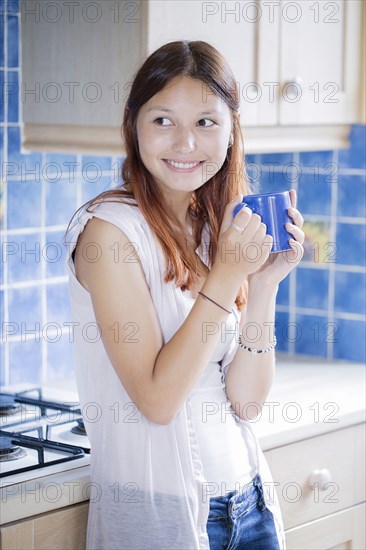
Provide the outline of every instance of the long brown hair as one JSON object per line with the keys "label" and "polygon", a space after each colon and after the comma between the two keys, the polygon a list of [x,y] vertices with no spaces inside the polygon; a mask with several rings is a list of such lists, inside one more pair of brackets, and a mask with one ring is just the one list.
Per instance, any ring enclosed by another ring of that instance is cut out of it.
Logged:
{"label": "long brown hair", "polygon": [[[106,200],[124,202],[122,198],[134,199],[132,204],[138,207],[156,235],[162,247],[167,263],[164,282],[174,281],[183,291],[190,288],[194,280],[194,273],[198,272],[198,259],[193,249],[186,246],[185,229],[170,210],[158,186],[142,161],[139,151],[136,126],[137,117],[141,107],[175,78],[181,76],[186,76],[201,81],[226,103],[230,110],[232,121],[232,146],[228,148],[226,159],[218,172],[192,194],[188,214],[192,220],[193,236],[196,249],[201,242],[203,228],[206,223],[211,240],[207,251],[210,268],[214,260],[218,246],[218,239],[225,208],[228,202],[240,193],[245,195],[250,193],[250,184],[245,170],[243,140],[239,120],[239,97],[234,76],[225,59],[213,46],[203,41],[183,41],[168,42],[150,55],[136,72],[124,111],[123,123],[121,128],[126,154],[121,172],[123,183],[121,187],[106,191],[81,206],[74,215],[84,208],[89,212],[92,206]],[[235,300],[239,310],[247,300],[247,282],[244,281]],[[130,190],[122,188],[127,183]]]}

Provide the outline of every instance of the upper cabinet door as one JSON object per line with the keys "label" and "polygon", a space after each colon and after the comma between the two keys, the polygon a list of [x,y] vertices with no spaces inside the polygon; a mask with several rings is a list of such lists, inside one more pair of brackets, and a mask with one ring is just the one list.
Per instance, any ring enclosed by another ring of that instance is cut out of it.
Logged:
{"label": "upper cabinet door", "polygon": [[[240,97],[241,120],[247,125],[262,123],[276,124],[276,105],[262,93],[263,80],[277,77],[277,29],[270,29],[268,23],[260,16],[262,8],[255,3],[246,0],[221,2],[203,2],[199,0],[149,0],[143,3],[143,19],[145,23],[144,36],[146,41],[145,48],[146,53],[150,54],[165,43],[178,40],[200,40],[209,42],[225,57],[233,72],[237,83],[237,91]],[[266,71],[263,71],[262,58],[267,60]],[[265,42],[260,38],[264,36],[269,36]]]}
{"label": "upper cabinet door", "polygon": [[347,146],[348,124],[363,121],[360,113],[363,66],[360,60],[362,33],[362,0],[300,0],[293,2],[285,0],[229,0],[225,2],[193,0],[107,0],[100,2],[54,0],[50,2],[29,1],[20,3],[22,40],[22,71],[21,96],[23,124],[22,145],[25,150],[60,151],[124,155],[121,133],[124,106],[134,74],[141,62],[161,45],[174,40],[201,40],[209,42],[223,54],[233,71],[240,99],[241,122],[246,142],[246,152],[259,152],[327,149]]}
{"label": "upper cabinet door", "polygon": [[362,23],[362,0],[343,1],[308,0],[304,2],[281,2],[280,33],[281,38],[280,59],[280,73],[281,91],[279,105],[279,124],[284,125],[330,124],[353,123],[358,121],[359,117],[361,95],[360,90]]}
{"label": "upper cabinet door", "polygon": [[122,154],[121,128],[124,104],[132,77],[140,58],[141,0],[127,1],[104,0],[100,2],[66,2],[62,0],[54,0],[50,2],[20,2],[22,56],[22,68],[23,146],[28,149],[59,151],[111,153]]}

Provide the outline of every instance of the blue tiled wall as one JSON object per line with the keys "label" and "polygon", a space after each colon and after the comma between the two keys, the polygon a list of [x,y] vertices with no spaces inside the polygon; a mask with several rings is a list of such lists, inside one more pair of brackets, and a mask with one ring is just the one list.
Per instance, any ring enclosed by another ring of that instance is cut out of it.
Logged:
{"label": "blue tiled wall", "polygon": [[[122,160],[117,158],[33,153],[24,155],[20,150],[19,97],[12,93],[6,103],[1,96],[0,113],[1,162],[15,163],[17,172],[1,180],[0,216],[3,229],[2,235],[3,257],[0,285],[2,336],[7,345],[1,345],[1,383],[25,382],[54,384],[73,375],[70,336],[65,322],[71,320],[62,236],[71,215],[82,203],[111,186],[118,185],[118,166]],[[305,254],[300,266],[281,283],[277,301],[276,328],[280,351],[292,354],[301,354],[353,361],[365,361],[365,126],[356,125],[352,129],[350,150],[247,155],[248,169],[255,190],[263,192],[296,188],[298,193],[298,206],[305,218]],[[18,1],[8,1],[8,14],[0,18],[2,40],[0,44],[0,83],[18,83],[20,79],[20,62]],[[78,163],[75,178],[69,177],[68,162]],[[5,4],[2,0],[0,4],[3,13]]]}

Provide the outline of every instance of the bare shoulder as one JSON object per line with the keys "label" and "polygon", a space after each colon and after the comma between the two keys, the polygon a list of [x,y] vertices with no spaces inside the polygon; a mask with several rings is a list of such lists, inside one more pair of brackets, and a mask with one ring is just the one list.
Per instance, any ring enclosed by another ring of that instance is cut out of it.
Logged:
{"label": "bare shoulder", "polygon": [[92,217],[86,224],[84,229],[80,235],[75,250],[75,255],[74,259],[76,276],[80,283],[90,292],[89,287],[91,283],[90,278],[94,278],[101,270],[105,273],[109,266],[113,269],[116,265],[135,264],[135,270],[138,269],[142,274],[142,267],[134,243],[130,242],[127,236],[122,230],[112,223],[97,217]]}

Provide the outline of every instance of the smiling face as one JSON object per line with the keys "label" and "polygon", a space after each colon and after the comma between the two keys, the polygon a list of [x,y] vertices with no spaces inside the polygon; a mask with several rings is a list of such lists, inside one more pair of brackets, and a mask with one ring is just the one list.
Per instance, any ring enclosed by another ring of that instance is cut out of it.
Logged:
{"label": "smiling face", "polygon": [[152,175],[164,194],[167,198],[189,200],[192,193],[219,171],[225,160],[232,127],[230,110],[224,101],[213,93],[204,82],[183,76],[174,79],[162,90],[141,107],[137,119],[137,133],[140,155],[145,166]]}

